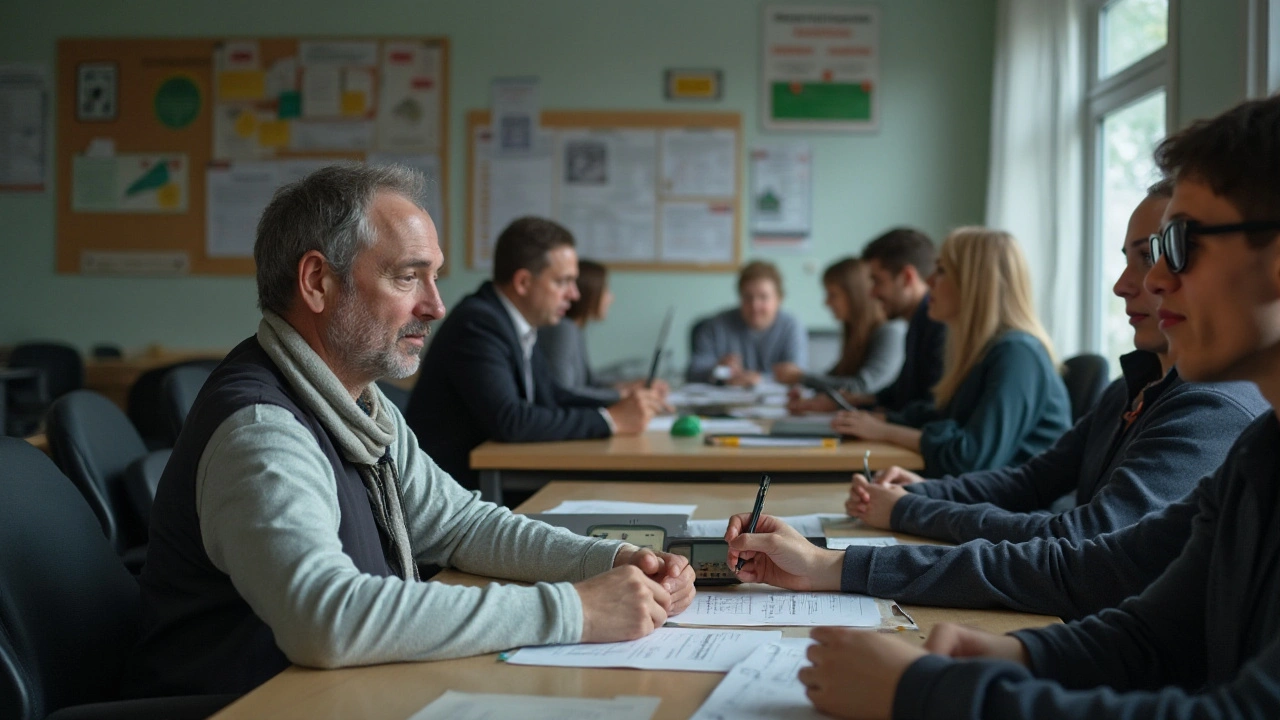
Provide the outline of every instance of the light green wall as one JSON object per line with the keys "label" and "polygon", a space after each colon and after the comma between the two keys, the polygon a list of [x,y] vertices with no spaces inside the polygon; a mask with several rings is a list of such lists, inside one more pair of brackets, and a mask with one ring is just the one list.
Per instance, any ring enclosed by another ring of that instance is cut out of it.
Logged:
{"label": "light green wall", "polygon": [[[56,38],[87,36],[176,36],[421,34],[451,37],[451,223],[447,251],[454,260],[454,273],[442,282],[445,301],[451,304],[479,283],[481,275],[463,270],[464,152],[460,139],[465,110],[487,105],[489,80],[496,75],[539,75],[543,105],[552,108],[680,109],[737,110],[743,114],[747,142],[806,137],[815,152],[814,246],[810,255],[775,255],[788,281],[787,307],[812,326],[832,325],[822,303],[816,275],[835,256],[857,252],[868,239],[893,224],[912,223],[937,236],[952,225],[981,221],[984,208],[995,0],[885,0],[882,4],[882,130],[862,135],[761,133],[757,113],[760,15],[758,0],[369,0],[358,4],[327,0],[229,0],[199,3],[168,0],[49,0],[39,3],[7,3],[0,26],[0,61],[54,62]],[[54,274],[54,195],[0,196],[0,345],[37,337],[55,337],[84,346],[108,341],[133,350],[153,343],[188,348],[229,347],[254,330],[257,318],[251,278],[98,278]],[[734,301],[731,274],[616,273],[612,284],[618,298],[609,320],[588,332],[596,364],[648,353],[665,305],[674,298],[681,306],[674,335],[678,363],[683,363],[689,320]],[[721,67],[725,72],[724,101],[710,105],[673,104],[662,101],[660,82],[664,67]]]}
{"label": "light green wall", "polygon": [[1177,126],[1182,127],[1197,119],[1211,117],[1229,108],[1245,99],[1247,83],[1248,0],[1177,0],[1179,4],[1178,14],[1177,81],[1178,93],[1175,119]]}

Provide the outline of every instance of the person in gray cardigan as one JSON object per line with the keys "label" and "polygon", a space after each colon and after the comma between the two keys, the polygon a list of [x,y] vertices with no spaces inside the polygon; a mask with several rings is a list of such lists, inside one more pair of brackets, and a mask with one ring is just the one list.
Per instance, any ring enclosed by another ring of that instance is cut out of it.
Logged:
{"label": "person in gray cardigan", "polygon": [[[1150,266],[1149,237],[1158,230],[1173,184],[1161,183],[1137,206],[1129,220],[1123,251],[1127,262],[1112,291],[1125,302],[1137,350],[1121,358],[1123,375],[1105,391],[1096,408],[1085,416],[1051,448],[1019,466],[927,480],[895,466],[877,476],[874,484],[855,474],[846,510],[868,525],[953,542],[981,539],[1018,542],[1037,537],[1082,540],[1125,527],[1187,495],[1196,479],[1216,468],[1244,428],[1267,407],[1253,383],[1187,383],[1178,376],[1166,337],[1158,330],[1157,298],[1141,286]],[[1050,511],[1056,500],[1068,493],[1074,494],[1075,507],[1062,512]]]}
{"label": "person in gray cardigan", "polygon": [[[603,264],[579,258],[577,280],[578,298],[571,303],[563,319],[556,324],[538,328],[535,351],[542,353],[556,382],[566,389],[583,396],[594,398],[607,405],[618,402],[623,396],[638,388],[644,387],[645,379],[606,384],[597,380],[591,368],[587,353],[585,329],[589,323],[606,319],[614,297],[609,287],[608,270]],[[656,378],[651,388],[664,398],[668,390],[667,382]]]}
{"label": "person in gray cardigan", "polygon": [[905,357],[905,341],[908,325],[905,319],[886,320],[884,307],[870,296],[871,281],[868,264],[856,258],[844,258],[830,265],[824,272],[825,303],[842,327],[840,355],[835,365],[824,374],[804,372],[800,367],[784,366],[775,369],[775,379],[786,384],[798,383],[818,391],[818,400],[800,400],[789,403],[789,409],[794,413],[809,410],[825,410],[831,401],[823,392],[829,388],[857,395],[874,394],[893,383],[902,369]]}
{"label": "person in gray cardigan", "polygon": [[779,308],[784,294],[781,274],[773,264],[755,260],[742,268],[738,279],[739,307],[727,310],[697,323],[692,334],[692,353],[686,376],[688,382],[722,381],[731,385],[755,385],[766,375],[777,371],[808,367],[807,333],[797,319]]}
{"label": "person in gray cardigan", "polygon": [[[618,641],[644,636],[691,602],[693,573],[683,558],[579,536],[518,516],[463,489],[423,452],[398,411],[377,389],[374,380],[416,372],[429,324],[446,312],[435,283],[443,258],[433,223],[419,204],[422,175],[406,168],[347,165],[324,168],[276,193],[259,224],[255,253],[262,320],[257,333],[232,351],[201,390],[157,489],[147,561],[140,578],[144,629],[129,674],[132,695],[245,692],[293,663],[322,668],[465,656],[523,645]],[[418,566],[431,564],[536,584],[465,587],[422,581]]]}
{"label": "person in gray cardigan", "polygon": [[1280,96],[1244,103],[1211,120],[1199,121],[1162,142],[1156,151],[1157,167],[1176,182],[1162,232],[1150,241],[1155,263],[1144,282],[1159,298],[1159,318],[1187,381],[1250,380],[1258,385],[1270,408],[1243,433],[1214,479],[1200,494],[1190,537],[1178,558],[1140,594],[1113,608],[1074,622],[1001,636],[948,624],[937,626],[923,649],[872,633],[827,629],[813,634],[818,644],[807,652],[813,666],[798,673],[817,709],[838,717],[926,719],[931,718],[1274,718],[1280,716],[1280,547],[1280,378],[1280,210]]}

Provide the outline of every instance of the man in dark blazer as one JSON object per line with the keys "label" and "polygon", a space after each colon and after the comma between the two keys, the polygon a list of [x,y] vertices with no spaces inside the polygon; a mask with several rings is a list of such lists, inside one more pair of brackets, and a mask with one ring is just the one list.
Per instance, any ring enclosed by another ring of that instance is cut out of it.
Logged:
{"label": "man in dark blazer", "polygon": [[469,452],[484,441],[529,442],[595,438],[643,432],[652,417],[664,404],[653,390],[635,389],[615,404],[604,408],[599,400],[573,393],[556,383],[541,353],[535,351],[537,328],[558,323],[577,296],[577,257],[571,233],[561,225],[543,218],[525,217],[513,221],[498,237],[493,256],[493,278],[459,303],[441,325],[426,354],[405,417],[424,451],[465,487],[477,488],[479,476],[469,468]]}

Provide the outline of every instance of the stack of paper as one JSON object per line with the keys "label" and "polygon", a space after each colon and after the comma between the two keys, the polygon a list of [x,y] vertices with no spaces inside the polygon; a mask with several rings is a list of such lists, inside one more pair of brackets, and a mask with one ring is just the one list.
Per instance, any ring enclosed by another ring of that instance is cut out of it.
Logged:
{"label": "stack of paper", "polygon": [[806,658],[806,650],[813,642],[807,638],[785,638],[760,647],[730,671],[690,720],[721,720],[728,717],[737,720],[765,720],[785,718],[789,720],[819,720],[825,716],[818,713],[807,698],[805,688],[798,678],[798,671],[809,664]]}
{"label": "stack of paper", "polygon": [[643,638],[627,642],[529,647],[521,649],[507,659],[510,664],[567,667],[630,668],[656,670],[726,672],[750,654],[756,647],[781,638],[781,631],[716,630],[664,627]]}
{"label": "stack of paper", "polygon": [[744,586],[735,590],[723,591],[699,590],[690,607],[680,614],[668,619],[668,624],[682,626],[825,626],[878,627],[881,622],[881,615],[874,598],[862,595],[833,592],[797,592],[762,586]]}

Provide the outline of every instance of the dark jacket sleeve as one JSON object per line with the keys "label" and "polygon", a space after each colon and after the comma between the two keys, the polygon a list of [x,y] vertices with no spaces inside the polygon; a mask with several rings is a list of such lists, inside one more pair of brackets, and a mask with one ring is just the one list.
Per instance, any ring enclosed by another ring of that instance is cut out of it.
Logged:
{"label": "dark jacket sleeve", "polygon": [[1116,608],[1071,624],[1015,633],[1028,652],[1032,674],[1054,680],[1035,680],[1006,664],[983,661],[956,662],[938,658],[915,662],[904,675],[895,698],[895,718],[957,717],[1062,719],[1087,717],[1093,719],[1202,718],[1213,720],[1280,718],[1280,641],[1269,642],[1226,683],[1202,690],[1206,677],[1205,586],[1221,505],[1217,492],[1204,493],[1185,551],[1147,590]]}
{"label": "dark jacket sleeve", "polygon": [[[1214,386],[1181,386],[1156,405],[1128,441],[1089,501],[1063,513],[1036,512],[1073,488],[1082,454],[1107,452],[1106,447],[1087,447],[1080,427],[1091,421],[1091,413],[1049,450],[1017,468],[962,476],[946,482],[927,483],[929,496],[943,491],[967,504],[907,495],[895,505],[890,523],[894,530],[952,542],[980,539],[1018,542],[1035,538],[1063,538],[1081,540],[1123,528],[1189,493],[1196,479],[1214,472],[1245,428],[1254,420],[1254,414],[1234,398]],[[1063,478],[1063,469],[1072,474]]]}
{"label": "dark jacket sleeve", "polygon": [[[554,406],[525,402],[512,367],[520,361],[512,355],[518,351],[500,335],[494,323],[468,318],[450,345],[450,361],[446,364],[450,382],[465,390],[460,396],[471,418],[484,425],[489,438],[503,442],[527,442],[604,437],[609,435],[609,425],[594,407]],[[540,376],[535,371],[535,388],[539,388],[543,382],[555,384],[548,374]]]}
{"label": "dark jacket sleeve", "polygon": [[1041,399],[1047,394],[1039,368],[1042,360],[1030,345],[1018,341],[993,345],[985,358],[969,372],[978,373],[983,384],[975,406],[963,425],[951,418],[928,422],[921,426],[920,452],[931,472],[960,473],[975,469],[996,467],[1007,464],[1016,453],[1020,440],[1039,419]]}
{"label": "dark jacket sleeve", "polygon": [[710,382],[712,378],[712,373],[720,358],[715,340],[719,315],[702,323],[693,334],[690,360],[686,373],[686,381],[691,382]]}
{"label": "dark jacket sleeve", "polygon": [[1077,619],[1117,604],[1144,589],[1178,557],[1190,535],[1192,520],[1199,508],[1200,497],[1215,480],[1206,477],[1189,496],[1127,528],[1082,542],[1037,539],[1022,543],[973,541],[954,547],[930,545],[856,546],[846,549],[842,573],[842,590],[917,604],[969,608],[1002,608]]}

